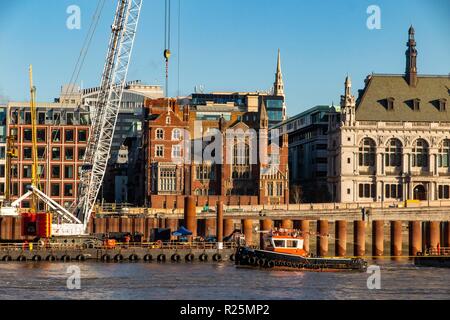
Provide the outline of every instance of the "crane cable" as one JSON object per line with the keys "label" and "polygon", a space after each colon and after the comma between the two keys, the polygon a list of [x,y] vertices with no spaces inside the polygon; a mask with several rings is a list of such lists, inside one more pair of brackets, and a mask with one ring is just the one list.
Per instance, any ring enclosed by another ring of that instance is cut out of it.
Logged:
{"label": "crane cable", "polygon": [[[74,94],[75,85],[71,85],[78,81],[79,75],[83,66],[95,33],[97,29],[99,21],[105,5],[106,0],[99,0],[91,21],[86,37],[83,43],[73,71],[72,72],[69,82],[69,87],[65,93],[68,94]],[[46,160],[46,153],[48,146],[48,142],[40,159],[39,157],[37,161],[42,161]],[[44,179],[45,170],[38,170],[38,178]],[[54,131],[56,132],[51,136],[51,142],[56,141],[58,129]],[[54,125],[56,126],[61,124],[61,113],[57,124],[55,121]],[[60,135],[59,139],[62,139],[61,130]],[[73,158],[77,156],[74,151]],[[61,154],[60,154],[60,157],[66,156]],[[74,176],[78,173],[73,172]],[[60,101],[61,107],[63,102]]]}
{"label": "crane cable", "polygon": [[166,97],[170,96],[169,95],[168,92],[169,82],[168,84],[169,68],[169,61],[171,54],[170,48],[171,38],[171,0],[165,0],[165,26],[164,45],[165,71],[166,71],[165,78],[166,84],[165,82],[166,88]]}

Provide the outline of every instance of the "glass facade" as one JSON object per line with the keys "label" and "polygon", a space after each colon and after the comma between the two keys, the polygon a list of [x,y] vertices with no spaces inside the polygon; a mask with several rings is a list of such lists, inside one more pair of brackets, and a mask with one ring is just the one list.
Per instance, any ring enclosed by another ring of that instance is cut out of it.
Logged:
{"label": "glass facade", "polygon": [[6,134],[7,136],[6,129],[6,111],[7,113],[6,108],[0,108],[0,142],[2,143],[6,142]]}
{"label": "glass facade", "polygon": [[279,123],[283,121],[283,98],[281,97],[269,97],[265,99],[265,103],[267,111],[269,118],[269,124],[272,125]]}

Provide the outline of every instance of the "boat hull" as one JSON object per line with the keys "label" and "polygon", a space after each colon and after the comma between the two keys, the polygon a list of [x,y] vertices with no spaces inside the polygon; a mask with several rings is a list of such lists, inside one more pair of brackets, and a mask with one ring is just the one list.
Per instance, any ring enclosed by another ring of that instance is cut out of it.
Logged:
{"label": "boat hull", "polygon": [[248,247],[238,247],[236,254],[236,265],[244,267],[255,267],[268,269],[299,270],[324,271],[365,271],[367,268],[367,263],[365,260],[358,258],[334,258],[312,257],[306,257],[295,255],[270,251],[247,248]]}
{"label": "boat hull", "polygon": [[414,264],[417,266],[433,267],[446,268],[450,268],[450,256],[420,256],[414,258]]}

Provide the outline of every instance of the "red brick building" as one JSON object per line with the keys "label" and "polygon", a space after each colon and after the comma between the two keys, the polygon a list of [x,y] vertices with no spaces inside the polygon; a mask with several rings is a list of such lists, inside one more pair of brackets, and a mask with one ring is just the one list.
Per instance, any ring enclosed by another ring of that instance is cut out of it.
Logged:
{"label": "red brick building", "polygon": [[[145,106],[147,115],[144,126],[143,165],[145,184],[144,204],[154,208],[183,208],[185,195],[196,195],[198,206],[214,205],[219,198],[226,204],[231,205],[283,204],[289,203],[288,160],[288,141],[286,135],[276,138],[272,144],[268,142],[268,129],[269,119],[263,99],[261,97],[258,109],[250,112],[228,105],[205,106],[201,107],[181,106],[173,99],[146,100]],[[270,159],[271,163],[264,161],[264,153]]]}
{"label": "red brick building", "polygon": [[[40,189],[63,206],[69,207],[77,196],[79,174],[89,135],[90,121],[88,109],[74,105],[63,106],[58,103],[37,103],[37,138],[39,166],[38,172],[40,179]],[[18,152],[18,158],[12,159],[11,170],[11,199],[15,199],[27,192],[27,186],[31,184],[32,148],[31,114],[28,102],[10,102],[8,106],[9,118],[9,135],[16,137],[15,142]],[[21,204],[22,209],[30,206],[30,199],[26,199]]]}

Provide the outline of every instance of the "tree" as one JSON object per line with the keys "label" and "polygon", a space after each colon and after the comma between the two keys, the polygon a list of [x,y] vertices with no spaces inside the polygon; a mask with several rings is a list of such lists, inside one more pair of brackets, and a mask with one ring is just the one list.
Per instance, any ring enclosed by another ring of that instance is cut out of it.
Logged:
{"label": "tree", "polygon": [[302,202],[303,194],[303,190],[302,186],[298,185],[295,185],[290,188],[291,193],[291,197],[290,197],[294,202],[295,204],[299,204]]}

